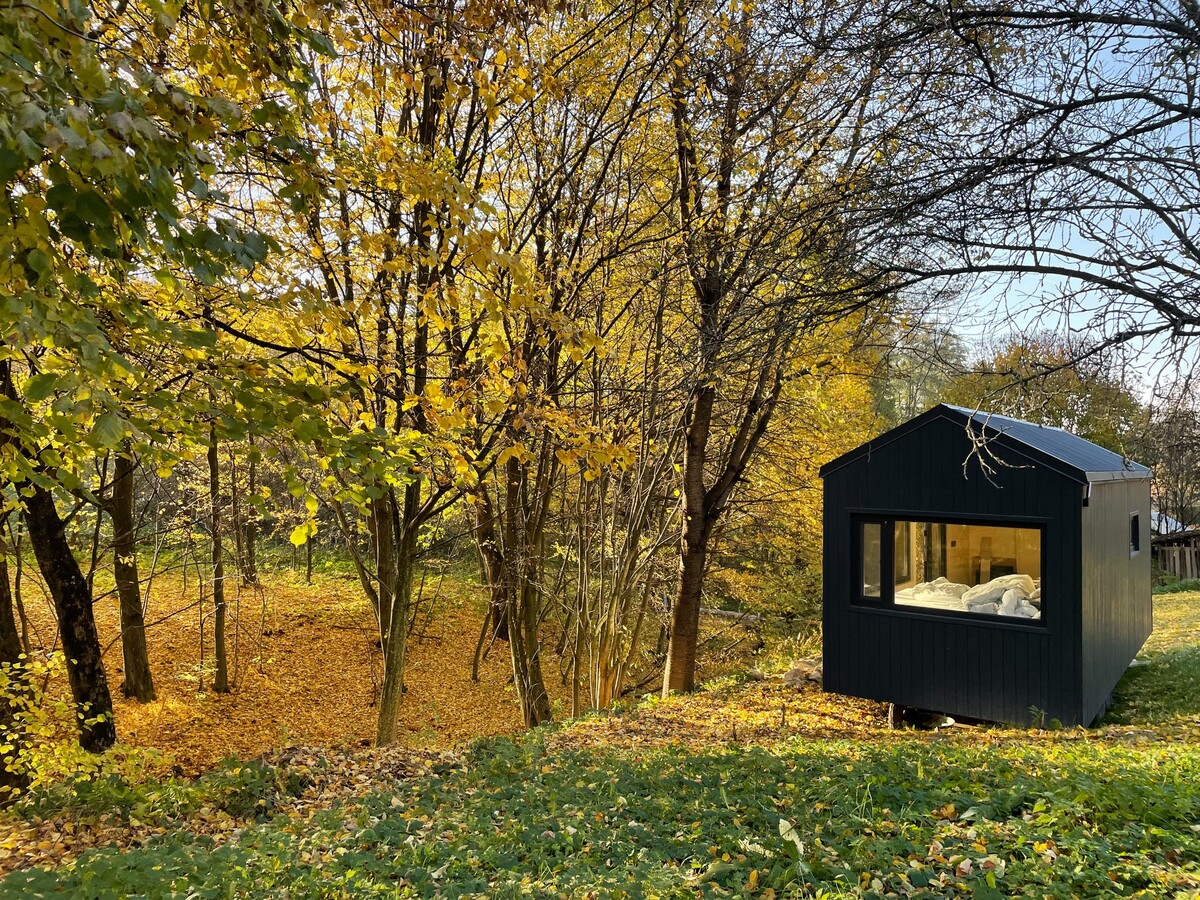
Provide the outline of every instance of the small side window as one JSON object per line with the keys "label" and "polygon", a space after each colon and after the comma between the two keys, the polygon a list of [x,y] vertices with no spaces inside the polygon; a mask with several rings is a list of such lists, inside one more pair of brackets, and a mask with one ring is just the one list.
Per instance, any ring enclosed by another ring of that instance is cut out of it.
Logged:
{"label": "small side window", "polygon": [[861,596],[865,599],[881,600],[882,570],[882,524],[878,522],[863,522],[861,534]]}
{"label": "small side window", "polygon": [[1130,556],[1136,556],[1140,551],[1141,536],[1140,529],[1140,516],[1137,512],[1130,515]]}

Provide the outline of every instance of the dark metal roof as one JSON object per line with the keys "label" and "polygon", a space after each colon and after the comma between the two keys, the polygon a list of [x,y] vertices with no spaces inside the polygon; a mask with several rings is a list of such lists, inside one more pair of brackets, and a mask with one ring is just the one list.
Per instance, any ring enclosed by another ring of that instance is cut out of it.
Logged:
{"label": "dark metal roof", "polygon": [[1089,483],[1128,479],[1140,480],[1151,477],[1151,471],[1146,467],[1060,428],[1042,425],[1001,415],[944,404],[940,405],[826,464],[820,471],[821,476],[912,432],[937,418],[947,418],[973,429],[983,438],[992,438],[1019,451],[1030,451],[1031,458],[1080,482]]}
{"label": "dark metal roof", "polygon": [[1041,425],[1014,418],[948,405],[944,405],[949,409],[971,418],[974,424],[985,427],[985,434],[990,431],[999,432],[1024,445],[1046,454],[1078,471],[1090,482],[1124,479],[1142,479],[1151,477],[1150,469],[1085,439],[1059,428]]}

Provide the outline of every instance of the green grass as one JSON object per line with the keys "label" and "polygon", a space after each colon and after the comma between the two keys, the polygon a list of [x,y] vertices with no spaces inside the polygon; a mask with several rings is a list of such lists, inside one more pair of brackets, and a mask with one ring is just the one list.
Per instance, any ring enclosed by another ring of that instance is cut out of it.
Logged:
{"label": "green grass", "polygon": [[1154,631],[1140,656],[1147,664],[1131,668],[1114,691],[1113,707],[1104,721],[1116,724],[1143,724],[1156,725],[1200,715],[1200,592],[1156,596],[1154,607]]}
{"label": "green grass", "polygon": [[113,820],[127,822],[132,819],[166,825],[186,819],[205,807],[219,809],[234,817],[250,820],[267,817],[278,799],[294,795],[303,785],[294,773],[278,769],[259,760],[242,761],[231,757],[221,762],[217,767],[194,780],[173,778],[162,780],[150,777],[135,782],[117,773],[106,773],[93,777],[72,779],[34,792],[15,803],[14,812],[29,820],[60,817],[83,820],[105,816]]}
{"label": "green grass", "polygon": [[[333,815],[296,834],[283,821],[251,829],[238,842],[216,847],[177,835],[138,850],[90,852],[71,870],[18,872],[0,884],[0,896],[303,896],[307,897],[528,896],[667,897],[746,896],[769,888],[778,895],[856,896],[1090,897],[1113,894],[1167,896],[1200,887],[1200,837],[1192,826],[1200,820],[1200,750],[1192,746],[1138,750],[1096,746],[1084,741],[1026,748],[899,740],[886,745],[792,744],[772,752],[759,748],[717,748],[699,755],[668,749],[637,756],[575,751],[548,756],[537,739],[492,741],[476,750],[468,765],[369,799],[349,828]],[[781,834],[781,820],[795,826],[798,845]]]}
{"label": "green grass", "polygon": [[[1047,732],[979,729],[936,735],[884,732],[860,743],[792,739],[768,748],[731,745],[692,751],[674,747],[618,751],[572,745],[570,724],[556,742],[575,749],[548,752],[541,733],[479,743],[459,765],[370,797],[355,810],[334,810],[302,825],[283,817],[249,826],[239,838],[219,845],[179,832],[138,849],[89,851],[73,866],[15,873],[0,883],[0,898],[145,896],[216,897],[781,897],[1200,897],[1200,595],[1156,597],[1156,631],[1144,654],[1151,664],[1131,671],[1119,688],[1112,720],[1141,727]],[[180,797],[163,786],[125,788],[114,782],[79,800],[90,807],[126,805],[144,818],[146,802],[174,803],[184,812],[211,795],[269,811],[271,792],[286,787],[286,773],[234,768]]]}

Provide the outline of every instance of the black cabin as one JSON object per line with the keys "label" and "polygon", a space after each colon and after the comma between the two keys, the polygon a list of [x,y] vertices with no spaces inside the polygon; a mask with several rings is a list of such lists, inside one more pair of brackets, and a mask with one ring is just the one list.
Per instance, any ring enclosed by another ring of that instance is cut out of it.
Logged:
{"label": "black cabin", "polygon": [[1111,692],[1151,631],[1150,470],[1061,429],[941,404],[827,464],[820,470],[824,481],[824,681],[825,690],[960,716],[1019,724],[1057,719],[1066,725],[1089,724],[1106,709]]}

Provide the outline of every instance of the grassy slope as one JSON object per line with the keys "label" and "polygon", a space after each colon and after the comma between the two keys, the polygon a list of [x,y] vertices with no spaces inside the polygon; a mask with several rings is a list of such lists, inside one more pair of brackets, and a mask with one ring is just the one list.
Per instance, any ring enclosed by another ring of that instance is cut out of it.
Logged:
{"label": "grassy slope", "polygon": [[942,734],[892,733],[879,727],[875,709],[850,703],[840,719],[836,700],[818,692],[790,693],[777,683],[736,685],[512,740],[496,739],[477,745],[462,762],[304,822],[281,815],[215,847],[184,832],[141,849],[92,851],[69,869],[18,872],[0,884],[1,896],[111,896],[117,894],[216,896],[668,896],[1080,896],[1125,895],[1187,897],[1200,895],[1200,658],[1200,595],[1156,598],[1157,634],[1145,655],[1152,661],[1123,680],[1108,726],[1094,731],[1031,732],[1013,729],[955,729]]}

